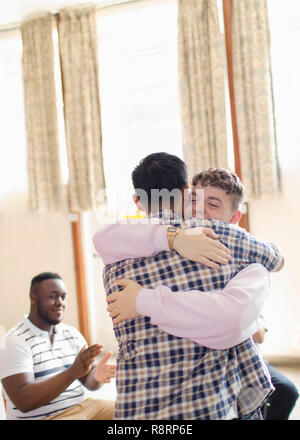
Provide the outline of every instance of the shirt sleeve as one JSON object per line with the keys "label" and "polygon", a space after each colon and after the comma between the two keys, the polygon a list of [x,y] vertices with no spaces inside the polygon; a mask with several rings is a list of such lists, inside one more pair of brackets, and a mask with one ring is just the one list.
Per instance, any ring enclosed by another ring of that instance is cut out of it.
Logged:
{"label": "shirt sleeve", "polygon": [[104,264],[109,264],[126,259],[152,256],[161,251],[165,250],[169,250],[168,242],[166,232],[167,226],[156,223],[157,224],[118,224],[106,225],[93,236],[93,240],[94,246],[98,254],[102,257]]}
{"label": "shirt sleeve", "polygon": [[252,236],[251,234],[246,233],[243,239],[243,258],[249,263],[259,263],[263,265],[267,270],[271,272],[276,270],[280,265],[282,261],[282,254],[279,248],[274,244],[270,242],[264,241]]}
{"label": "shirt sleeve", "polygon": [[172,292],[167,286],[159,286],[154,289],[142,288],[137,296],[136,307],[139,314],[150,317],[152,324],[159,326],[162,330],[175,336],[188,338],[199,344],[215,349],[226,349],[238,344],[252,336],[258,329],[258,316],[269,293],[270,285],[269,274],[265,268],[259,264],[253,264],[239,272],[223,289],[210,292],[204,292],[192,290],[185,292]]}
{"label": "shirt sleeve", "polygon": [[269,271],[274,271],[281,265],[283,257],[280,248],[272,243],[253,236],[244,229],[233,224],[228,224],[218,220],[213,220],[205,220],[205,226],[212,228],[218,236],[223,244],[228,247],[235,263],[243,266],[254,263],[258,263],[262,265]]}
{"label": "shirt sleeve", "polygon": [[30,349],[26,343],[22,339],[18,337],[13,335],[4,336],[1,344],[0,351],[0,379],[11,376],[15,374],[24,373],[34,373],[33,367],[32,354]]}

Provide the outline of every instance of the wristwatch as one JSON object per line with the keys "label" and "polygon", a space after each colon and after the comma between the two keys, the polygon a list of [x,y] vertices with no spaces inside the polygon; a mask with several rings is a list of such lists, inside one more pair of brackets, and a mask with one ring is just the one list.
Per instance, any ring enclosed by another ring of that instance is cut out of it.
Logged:
{"label": "wristwatch", "polygon": [[168,227],[167,230],[167,234],[168,242],[170,250],[173,250],[173,243],[176,235],[178,234],[179,230],[178,228],[174,227]]}

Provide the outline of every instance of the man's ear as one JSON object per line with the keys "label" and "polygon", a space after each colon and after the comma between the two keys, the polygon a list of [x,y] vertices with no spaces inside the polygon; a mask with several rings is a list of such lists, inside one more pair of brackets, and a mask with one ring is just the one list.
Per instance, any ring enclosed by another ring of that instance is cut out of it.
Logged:
{"label": "man's ear", "polygon": [[32,291],[30,293],[30,303],[32,304],[36,304],[37,302],[37,298],[38,300],[37,294]]}
{"label": "man's ear", "polygon": [[242,215],[242,212],[239,210],[237,210],[234,214],[232,218],[229,222],[230,223],[234,224],[238,224],[238,222],[239,222]]}
{"label": "man's ear", "polygon": [[140,197],[135,194],[132,197],[133,201],[138,209],[142,211],[146,211],[145,210],[141,202],[140,201]]}

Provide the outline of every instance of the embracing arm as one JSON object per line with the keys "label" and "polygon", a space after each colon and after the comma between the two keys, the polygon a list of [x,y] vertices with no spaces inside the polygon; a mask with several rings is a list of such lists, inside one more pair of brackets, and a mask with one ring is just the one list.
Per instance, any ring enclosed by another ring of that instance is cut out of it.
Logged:
{"label": "embracing arm", "polygon": [[166,232],[167,226],[159,224],[120,224],[116,224],[106,225],[97,232],[93,237],[94,246],[99,255],[102,257],[104,264],[110,264],[124,259],[151,256],[163,250],[169,250],[168,242]]}
{"label": "embracing arm", "polygon": [[[155,223],[143,224],[118,224],[108,225],[99,230],[93,237],[94,247],[103,260],[104,264],[109,264],[129,258],[135,258],[152,256],[162,251],[170,251],[167,236],[167,225],[158,224],[159,220],[155,219]],[[226,247],[217,240],[217,236],[211,228],[193,228],[191,229],[179,229],[173,243],[174,249],[182,256],[187,259],[201,263],[209,267],[216,268],[220,268],[218,264],[227,264],[231,257],[230,253]]]}
{"label": "embracing arm", "polygon": [[180,292],[172,292],[167,286],[160,286],[155,289],[144,289],[132,280],[130,285],[121,292],[116,292],[108,296],[107,300],[110,304],[108,308],[115,324],[121,322],[125,319],[132,319],[140,315],[149,316],[152,324],[159,326],[162,330],[175,336],[188,338],[199,344],[215,349],[226,349],[242,342],[253,335],[258,329],[257,319],[262,306],[268,295],[269,289],[269,274],[260,264],[253,264],[240,272],[229,282],[223,290],[207,292],[196,291]]}
{"label": "embracing arm", "polygon": [[282,255],[281,261],[278,267],[273,270],[273,272],[279,272],[284,266],[285,261],[283,256]]}
{"label": "embracing arm", "polygon": [[270,242],[256,237],[234,224],[228,224],[219,220],[210,219],[203,222],[205,226],[213,229],[220,239],[228,248],[231,252],[232,256],[232,260],[236,265],[244,267],[250,264],[257,263],[261,264],[270,272],[278,272],[283,266],[284,262],[282,254],[278,246]]}

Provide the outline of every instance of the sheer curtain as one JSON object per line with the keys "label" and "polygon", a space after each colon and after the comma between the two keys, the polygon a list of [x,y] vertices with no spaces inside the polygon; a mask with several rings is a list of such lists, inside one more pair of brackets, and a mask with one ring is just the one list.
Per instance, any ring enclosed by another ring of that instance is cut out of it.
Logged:
{"label": "sheer curtain", "polygon": [[221,34],[216,0],[178,0],[178,22],[179,84],[184,158],[187,164],[190,176],[208,167],[228,167],[228,159],[226,125],[225,90],[225,58],[223,40]]}
{"label": "sheer curtain", "polygon": [[91,210],[96,208],[101,200],[97,199],[97,194],[105,185],[103,168],[101,116],[98,80],[98,69],[97,32],[96,23],[95,6],[81,9],[60,11],[58,21],[59,47],[61,64],[63,91],[66,139],[69,173],[69,206],[71,211]]}
{"label": "sheer curtain", "polygon": [[63,208],[62,178],[60,160],[58,126],[56,99],[56,89],[54,75],[54,57],[52,33],[55,21],[53,16],[49,15],[44,17],[22,23],[21,30],[22,34],[23,54],[22,62],[23,66],[24,99],[25,111],[27,146],[27,164],[29,187],[29,204],[32,209],[52,209],[59,210]]}
{"label": "sheer curtain", "polygon": [[235,103],[237,111],[237,121],[242,173],[247,198],[259,198],[263,196],[272,196],[280,193],[281,183],[280,172],[277,153],[276,132],[273,102],[272,78],[270,60],[270,42],[267,0],[232,0],[232,23],[233,65],[235,96]]}

